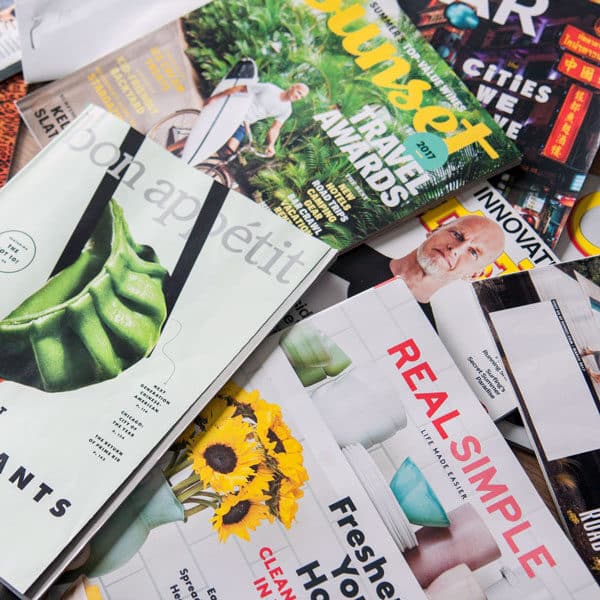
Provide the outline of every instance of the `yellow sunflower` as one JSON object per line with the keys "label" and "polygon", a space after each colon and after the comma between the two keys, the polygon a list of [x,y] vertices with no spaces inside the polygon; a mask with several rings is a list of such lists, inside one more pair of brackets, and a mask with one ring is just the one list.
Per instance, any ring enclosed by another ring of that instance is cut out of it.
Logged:
{"label": "yellow sunflower", "polygon": [[180,436],[176,439],[175,444],[183,444],[187,442],[193,435],[195,432],[195,425],[196,424],[192,423],[180,434]]}
{"label": "yellow sunflower", "polygon": [[254,475],[243,488],[245,490],[250,490],[256,494],[262,494],[268,492],[270,482],[274,479],[275,475],[272,469],[263,461],[256,469],[256,466]]}
{"label": "yellow sunflower", "polygon": [[234,417],[197,435],[190,441],[188,452],[193,464],[193,468],[204,484],[211,487],[217,492],[226,493],[233,491],[237,487],[242,487],[256,472],[255,468],[261,463],[262,454],[253,442],[246,440],[252,431],[251,426],[243,421],[241,417]]}
{"label": "yellow sunflower", "polygon": [[262,401],[256,412],[257,422],[256,429],[260,442],[270,455],[276,455],[283,452],[302,452],[302,446],[293,436],[290,429],[284,422],[280,408],[276,405]]}
{"label": "yellow sunflower", "polygon": [[278,406],[264,402],[264,406],[257,410],[257,421],[256,430],[259,441],[266,451],[268,456],[275,460],[278,468],[282,474],[300,485],[308,479],[308,475],[303,465],[303,449],[301,444],[294,438],[290,429],[283,420],[281,412]]}
{"label": "yellow sunflower", "polygon": [[[262,405],[267,404],[260,396],[260,392],[256,390],[249,391],[239,387],[236,394],[232,396],[234,402],[241,407],[243,414],[256,414],[256,412]],[[279,407],[277,407],[278,411]]]}
{"label": "yellow sunflower", "polygon": [[224,397],[217,395],[205,407],[200,414],[197,420],[200,427],[203,431],[207,431],[213,427],[221,424],[234,416],[236,409],[235,405],[230,405]]}
{"label": "yellow sunflower", "polygon": [[303,498],[304,492],[298,486],[288,479],[282,481],[279,489],[277,498],[276,511],[278,518],[285,527],[289,529],[296,515],[298,508],[298,499]]}
{"label": "yellow sunflower", "polygon": [[281,474],[290,480],[296,485],[300,486],[309,479],[308,473],[307,472],[303,465],[303,458],[301,453],[280,453],[274,459],[277,464],[277,468]]}
{"label": "yellow sunflower", "polygon": [[225,542],[230,535],[234,534],[246,541],[250,540],[249,530],[254,531],[263,520],[274,521],[273,517],[264,502],[268,498],[261,494],[256,495],[249,490],[244,490],[237,494],[224,497],[221,506],[216,509],[211,521],[213,527],[218,533],[220,541]]}

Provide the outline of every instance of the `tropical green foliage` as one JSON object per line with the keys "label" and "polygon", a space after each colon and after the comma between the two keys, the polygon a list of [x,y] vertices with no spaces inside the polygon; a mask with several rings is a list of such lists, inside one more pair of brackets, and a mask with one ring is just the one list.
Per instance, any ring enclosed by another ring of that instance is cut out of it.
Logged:
{"label": "tropical green foliage", "polygon": [[[367,104],[384,105],[389,113],[388,130],[402,140],[414,131],[412,124],[414,111],[401,111],[390,104],[386,92],[369,81],[375,72],[383,70],[388,64],[363,72],[341,45],[341,39],[326,29],[326,16],[311,10],[300,0],[215,0],[184,18],[184,29],[188,44],[188,53],[200,76],[201,93],[206,97],[242,57],[255,59],[261,81],[274,83],[284,89],[294,82],[303,82],[311,88],[307,98],[294,104],[293,114],[285,123],[278,141],[276,158],[268,161],[249,156],[246,171],[250,173],[250,191],[272,208],[282,203],[292,193],[305,201],[307,188],[314,179],[342,183],[346,174],[354,174],[357,181],[362,180],[346,157],[322,130],[314,115],[337,107],[349,118]],[[358,198],[352,204],[351,221],[347,224],[321,222],[325,232],[325,239],[337,247],[341,247],[397,220],[419,211],[425,204],[445,196],[470,181],[486,177],[499,168],[490,159],[470,147],[466,151],[455,153],[444,167],[431,173],[432,183],[424,188],[420,195],[392,209],[385,206],[365,182],[364,189],[370,196],[369,202]],[[468,109],[463,112],[455,111],[457,119],[468,118],[472,124],[481,121],[483,112],[456,77],[448,83]],[[435,52],[420,37],[414,45],[432,67],[432,72],[449,81],[451,70]],[[450,106],[441,91],[434,86],[426,95],[424,105],[436,104]],[[397,25],[402,37],[419,37],[408,18],[402,18]],[[264,141],[270,122],[262,121],[253,125],[253,133],[257,141]],[[415,65],[406,78],[430,79]],[[493,142],[500,153],[514,149],[500,140]]]}

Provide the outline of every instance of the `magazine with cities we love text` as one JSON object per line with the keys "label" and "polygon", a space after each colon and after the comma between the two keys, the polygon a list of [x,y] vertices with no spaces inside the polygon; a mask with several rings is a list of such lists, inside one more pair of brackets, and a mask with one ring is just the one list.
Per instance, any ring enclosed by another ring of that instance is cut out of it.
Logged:
{"label": "magazine with cities we love text", "polygon": [[0,230],[0,526],[0,580],[22,596],[39,598],[53,577],[69,563],[78,550],[165,451],[184,428],[332,259],[335,251],[249,200],[188,166],[106,111],[92,106],[0,190],[3,214]]}
{"label": "magazine with cities we love text", "polygon": [[248,598],[298,599],[383,598],[410,600],[594,600],[599,588],[554,520],[500,434],[466,384],[405,283],[397,279],[349,299],[267,339],[200,414],[153,471],[106,524],[52,590],[49,598],[87,598],[86,589],[97,598],[123,600],[137,597],[168,600],[190,598],[229,600]]}
{"label": "magazine with cities we love text", "polygon": [[421,33],[456,71],[469,88],[523,153],[523,163],[492,181],[506,196],[525,220],[532,224],[549,246],[555,247],[600,145],[598,122],[600,115],[600,5],[594,0],[570,0],[566,2],[546,0],[515,1],[511,0],[398,0],[398,4],[411,18]]}

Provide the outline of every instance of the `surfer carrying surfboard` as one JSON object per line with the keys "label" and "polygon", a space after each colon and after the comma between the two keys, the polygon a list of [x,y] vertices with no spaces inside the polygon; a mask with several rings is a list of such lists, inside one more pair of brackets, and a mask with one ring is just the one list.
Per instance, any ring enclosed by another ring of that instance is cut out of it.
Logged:
{"label": "surfer carrying surfboard", "polygon": [[219,153],[221,157],[225,158],[235,153],[246,136],[244,121],[251,125],[258,121],[270,118],[274,119],[266,135],[266,143],[265,154],[272,157],[275,153],[275,144],[279,136],[282,126],[292,113],[292,103],[305,98],[309,92],[308,86],[303,83],[294,83],[284,90],[272,83],[254,82],[240,85],[234,85],[209,97],[205,103],[205,107],[219,100],[235,94],[247,94],[251,96],[250,105],[240,125],[225,144]]}

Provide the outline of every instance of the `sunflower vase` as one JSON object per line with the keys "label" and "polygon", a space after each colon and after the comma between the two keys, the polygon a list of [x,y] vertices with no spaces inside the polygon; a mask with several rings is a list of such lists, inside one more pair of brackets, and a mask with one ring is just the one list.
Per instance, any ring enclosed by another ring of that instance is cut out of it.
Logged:
{"label": "sunflower vase", "polygon": [[90,556],[81,571],[91,578],[107,574],[126,564],[139,550],[146,540],[151,530],[165,524],[184,520],[184,508],[174,494],[168,482],[160,469],[155,467],[112,516],[91,541]]}

